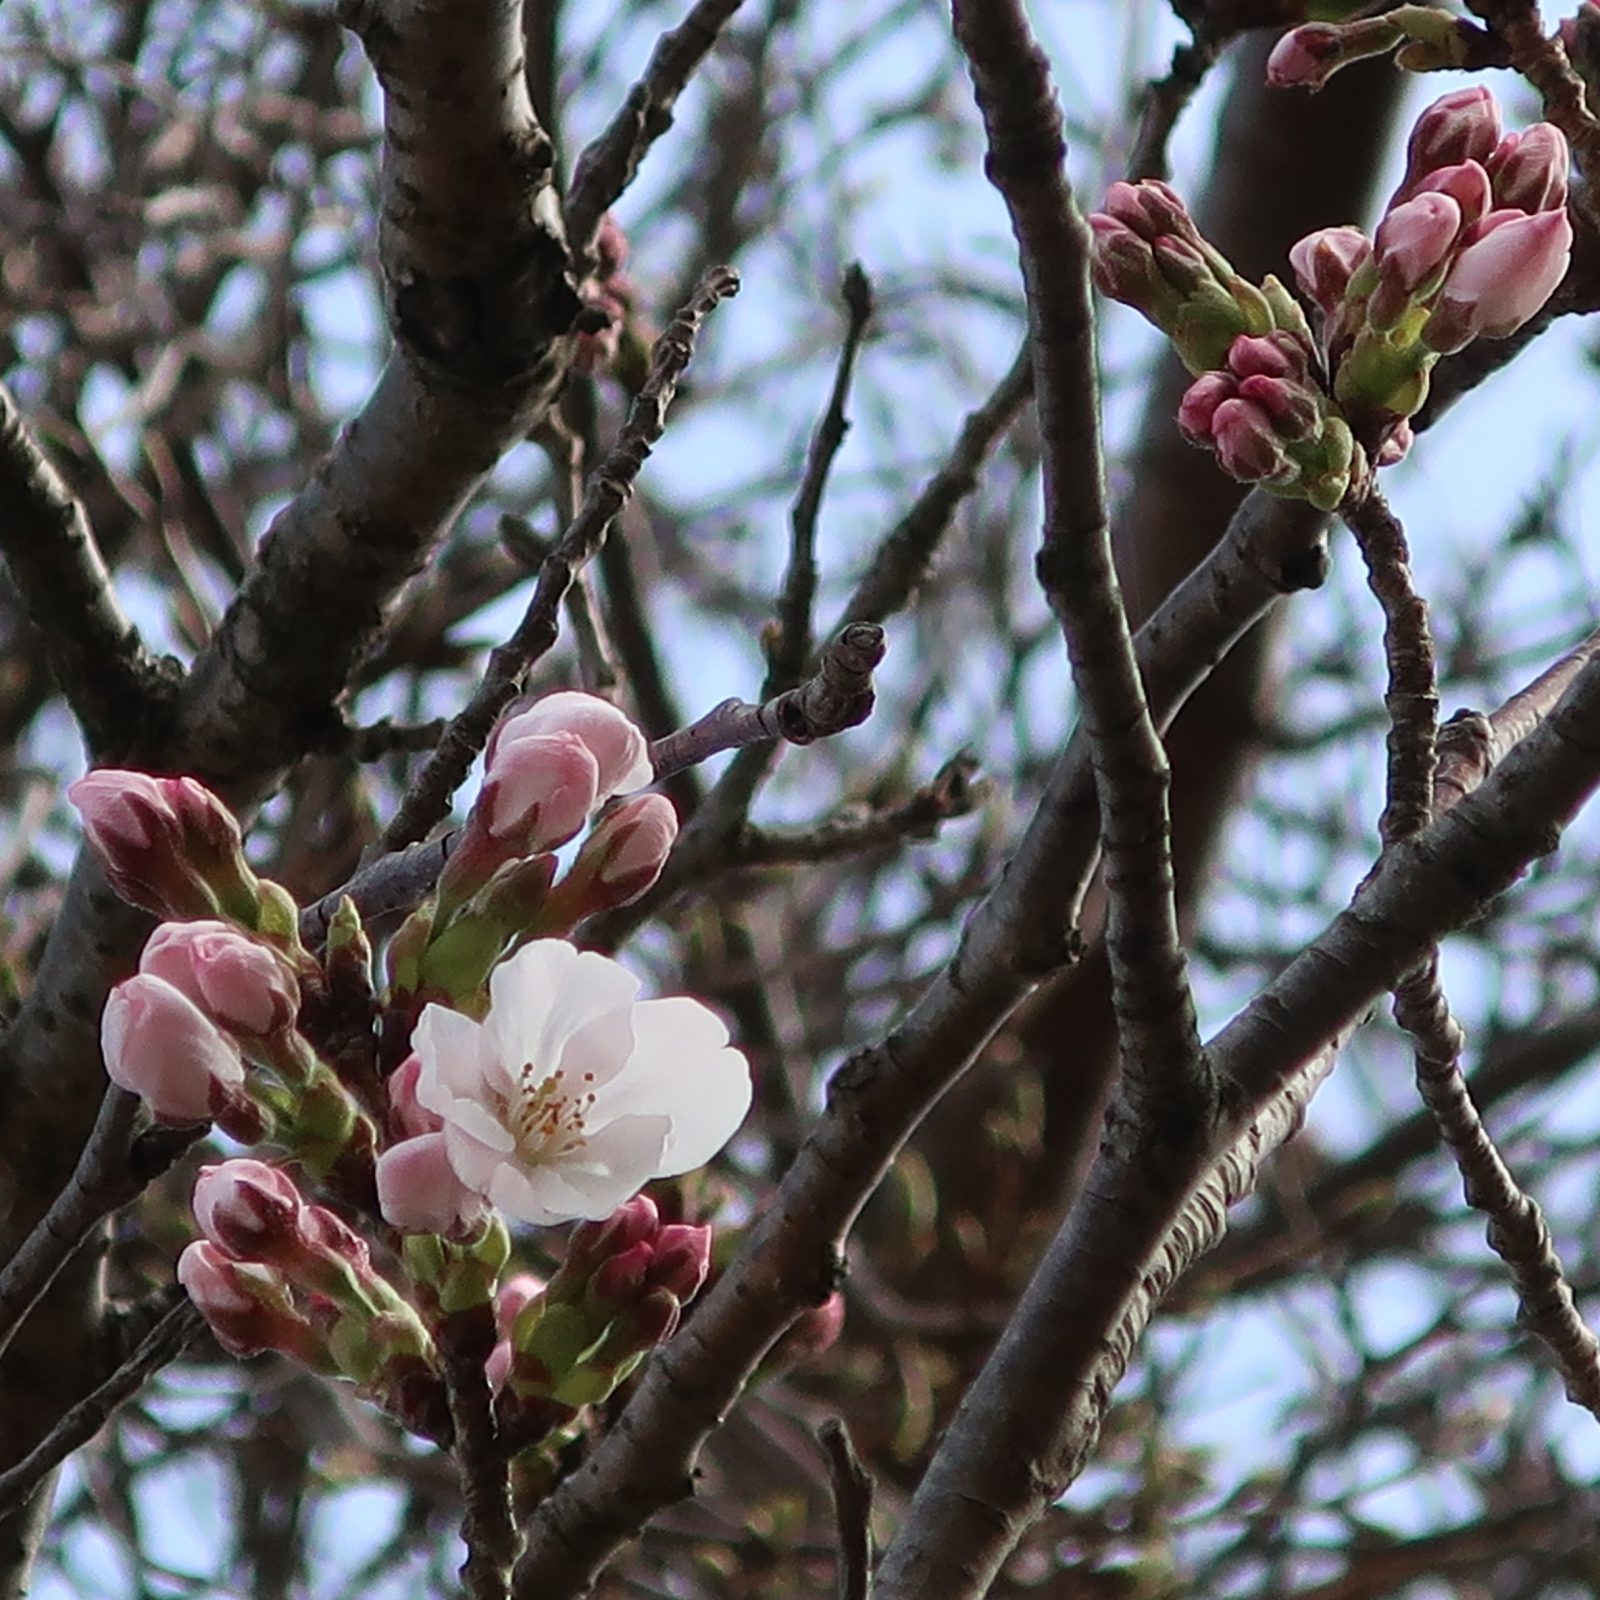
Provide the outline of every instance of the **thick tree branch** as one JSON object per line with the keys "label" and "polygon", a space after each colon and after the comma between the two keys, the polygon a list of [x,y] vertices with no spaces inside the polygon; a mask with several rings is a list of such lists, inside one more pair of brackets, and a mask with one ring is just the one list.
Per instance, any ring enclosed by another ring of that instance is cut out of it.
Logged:
{"label": "thick tree branch", "polygon": [[1046,61],[1016,0],[984,5],[954,0],[955,34],[969,62],[990,148],[985,171],[1006,202],[1019,249],[1027,301],[1043,452],[1044,532],[1037,563],[1039,580],[1065,634],[1084,726],[1093,750],[1108,901],[1107,937],[1121,1068],[1109,1136],[1148,1148],[1203,1142],[1215,1092],[1202,1053],[1175,908],[1167,758],[1144,695],[1113,560],[1101,458],[1088,231],[1065,178],[1062,121]]}

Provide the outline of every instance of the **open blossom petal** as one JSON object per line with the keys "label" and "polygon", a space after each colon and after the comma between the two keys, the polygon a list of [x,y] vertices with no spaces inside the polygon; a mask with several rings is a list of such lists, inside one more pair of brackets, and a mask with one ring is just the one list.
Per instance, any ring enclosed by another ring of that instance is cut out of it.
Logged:
{"label": "open blossom petal", "polygon": [[[748,1066],[743,1054],[729,1046],[727,1030],[720,1018],[701,1004],[684,996],[642,1002],[635,1008],[638,1039],[626,1078],[597,1097],[597,1111],[624,1104],[633,1114],[670,1113],[671,1130],[657,1176],[674,1176],[705,1164],[728,1141],[730,1111],[736,1128],[748,1110],[752,1094]],[[694,1078],[686,1083],[685,1063],[693,1063]]]}
{"label": "open blossom petal", "polygon": [[691,998],[637,1002],[638,981],[615,962],[555,940],[534,941],[498,968],[490,982],[491,1009],[482,1023],[435,1005],[426,1008],[412,1039],[419,1061],[416,1102],[442,1119],[442,1146],[458,1181],[514,1217],[542,1226],[578,1218],[604,1218],[653,1178],[683,1172],[708,1160],[736,1130],[750,1103],[749,1068],[715,1015]]}

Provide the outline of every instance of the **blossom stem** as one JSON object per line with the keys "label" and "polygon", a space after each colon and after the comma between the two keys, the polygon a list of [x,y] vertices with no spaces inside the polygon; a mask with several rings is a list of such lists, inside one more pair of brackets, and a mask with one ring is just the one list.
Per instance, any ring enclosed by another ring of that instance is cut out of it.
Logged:
{"label": "blossom stem", "polygon": [[460,1573],[470,1600],[503,1600],[508,1591],[509,1575],[520,1545],[512,1513],[509,1464],[495,1426],[492,1397],[484,1365],[497,1337],[492,1308],[488,1303],[444,1318],[436,1330],[444,1367],[457,1463],[465,1505],[462,1534],[469,1553]]}

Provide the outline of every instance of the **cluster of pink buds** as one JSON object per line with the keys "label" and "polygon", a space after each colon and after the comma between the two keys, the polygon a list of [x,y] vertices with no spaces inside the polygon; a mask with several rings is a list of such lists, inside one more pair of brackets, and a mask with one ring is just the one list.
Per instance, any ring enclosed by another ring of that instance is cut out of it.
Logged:
{"label": "cluster of pink buds", "polygon": [[1359,463],[1352,433],[1313,369],[1315,352],[1310,325],[1301,307],[1277,279],[1269,275],[1259,287],[1246,281],[1202,238],[1179,197],[1166,184],[1153,181],[1113,184],[1102,211],[1091,216],[1094,280],[1103,293],[1134,306],[1168,335],[1180,357],[1197,377],[1180,407],[1179,424],[1190,441],[1214,450],[1223,469],[1241,481],[1261,483],[1278,493],[1331,509],[1345,496]]}
{"label": "cluster of pink buds", "polygon": [[299,972],[310,974],[307,957],[296,963],[280,948],[226,923],[207,919],[158,925],[141,954],[138,973],[112,988],[102,1015],[101,1036],[107,1071],[112,1081],[140,1096],[156,1120],[174,1125],[213,1121],[242,1143],[272,1142],[291,1149],[308,1169],[323,1175],[344,1164],[370,1165],[376,1142],[375,1124],[295,1028],[301,1001]]}
{"label": "cluster of pink buds", "polygon": [[83,817],[86,835],[117,895],[157,916],[176,920],[224,915],[239,925],[288,940],[293,938],[292,907],[280,887],[260,880],[246,863],[239,824],[220,799],[191,776],[155,776],[119,769],[96,769],[69,786],[68,797]]}
{"label": "cluster of pink buds", "polygon": [[[481,985],[491,966],[516,942],[532,937],[566,935],[584,918],[630,902],[656,882],[677,837],[677,813],[665,795],[637,792],[653,779],[647,741],[626,714],[596,695],[567,691],[548,695],[502,719],[488,741],[483,785],[432,899],[400,929],[390,947],[390,977],[395,989],[418,997],[447,998],[464,995]],[[558,883],[555,850],[577,836],[601,807],[606,807]]]}
{"label": "cluster of pink buds", "polygon": [[[343,900],[317,953],[301,943],[293,898],[247,867],[239,826],[222,802],[194,779],[99,771],[73,787],[89,841],[118,890],[162,916],[132,975],[110,990],[100,1025],[107,1073],[167,1125],[217,1124],[236,1140],[269,1152],[204,1168],[192,1194],[199,1235],[181,1254],[177,1275],[228,1351],[277,1351],[326,1376],[346,1379],[418,1434],[448,1444],[459,1416],[490,1423],[491,1378],[505,1414],[497,1425],[461,1429],[460,1448],[532,1454],[518,1482],[542,1482],[542,1442],[612,1390],[671,1331],[708,1271],[710,1228],[662,1222],[642,1186],[704,1165],[735,1132],[752,1099],[748,1067],[717,1015],[690,997],[639,998],[639,978],[606,957],[554,936],[645,891],[661,872],[678,830],[670,801],[641,791],[654,775],[644,734],[619,710],[595,696],[562,693],[525,705],[499,724],[488,746],[485,781],[435,891],[391,939],[386,992],[355,902]],[[548,1285],[507,1287],[511,1218],[541,1228],[580,1220],[566,1262]],[[563,873],[554,853],[587,831]],[[376,1267],[369,1238],[390,1247]]]}
{"label": "cluster of pink buds", "polygon": [[1249,282],[1201,235],[1178,193],[1156,179],[1111,185],[1100,211],[1087,218],[1093,235],[1092,261],[1095,284],[1105,296],[1132,306],[1166,334],[1189,370],[1196,374],[1221,367],[1234,340],[1241,335],[1261,335],[1280,330],[1310,338],[1304,314],[1279,281],[1269,276],[1260,287]]}
{"label": "cluster of pink buds", "polygon": [[[1289,254],[1297,285],[1316,313],[1316,334],[1297,301],[1271,275],[1258,287],[1245,282],[1199,234],[1178,196],[1163,183],[1113,184],[1101,213],[1092,216],[1094,280],[1103,293],[1134,306],[1165,332],[1197,380],[1184,397],[1178,420],[1187,439],[1210,448],[1230,475],[1331,510],[1370,469],[1400,460],[1412,439],[1408,420],[1425,402],[1432,365],[1479,337],[1506,338],[1540,311],[1566,272],[1573,238],[1565,207],[1569,153],[1562,133],[1544,122],[1502,137],[1499,110],[1487,89],[1469,88],[1445,96],[1423,112],[1410,138],[1406,174],[1371,239],[1354,226],[1322,229],[1297,242]],[[1445,36],[1425,8],[1405,6],[1376,19],[1295,30],[1275,52],[1274,81],[1308,81],[1312,54],[1334,55],[1373,43],[1366,24],[1406,28],[1411,48],[1442,48]]]}
{"label": "cluster of pink buds", "polygon": [[1266,335],[1237,337],[1228,350],[1225,367],[1200,375],[1185,393],[1178,412],[1179,429],[1191,443],[1212,448],[1225,472],[1243,481],[1256,482],[1329,510],[1338,504],[1348,488],[1355,452],[1353,434],[1310,371],[1311,354],[1301,338],[1276,331]]}
{"label": "cluster of pink buds", "polygon": [[1567,142],[1558,130],[1545,122],[1502,137],[1498,106],[1487,89],[1472,87],[1446,95],[1423,112],[1409,138],[1407,171],[1370,242],[1354,228],[1325,229],[1300,241],[1290,253],[1297,281],[1319,312],[1321,349],[1333,378],[1333,393],[1365,443],[1381,440],[1423,404],[1432,367],[1440,355],[1456,352],[1478,337],[1505,338],[1538,313],[1566,272],[1573,234],[1565,209],[1568,166]]}
{"label": "cluster of pink buds", "polygon": [[415,1432],[440,1440],[448,1435],[447,1408],[434,1340],[407,1299],[373,1267],[367,1243],[330,1209],[307,1202],[291,1178],[279,1167],[246,1157],[202,1168],[193,1193],[194,1216],[201,1234],[180,1256],[177,1275],[225,1349],[242,1356],[276,1350],[325,1375],[346,1377]]}
{"label": "cluster of pink buds", "polygon": [[502,1294],[499,1310],[499,1340],[490,1358],[490,1375],[498,1391],[501,1426],[512,1437],[531,1442],[573,1417],[580,1407],[603,1400],[631,1373],[646,1354],[675,1331],[683,1307],[700,1289],[710,1268],[711,1228],[662,1221],[652,1200],[640,1194],[603,1221],[580,1224],[572,1234],[565,1259],[549,1284],[513,1281]]}

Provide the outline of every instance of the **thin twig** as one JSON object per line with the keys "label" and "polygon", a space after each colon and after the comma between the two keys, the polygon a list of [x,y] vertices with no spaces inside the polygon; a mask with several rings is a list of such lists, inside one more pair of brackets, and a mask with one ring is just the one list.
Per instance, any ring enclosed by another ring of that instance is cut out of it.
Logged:
{"label": "thin twig", "polygon": [[707,314],[722,300],[738,292],[738,276],[729,268],[719,267],[707,272],[688,304],[680,310],[654,347],[649,377],[632,406],[620,437],[591,478],[581,509],[543,564],[526,612],[512,636],[491,653],[485,675],[463,711],[454,718],[431,758],[414,780],[383,838],[384,851],[398,850],[420,838],[441,819],[496,720],[516,696],[526,672],[556,641],[560,606],[575,576],[603,543],[614,520],[631,495],[636,477],[664,430],[666,414],[683,373],[693,355],[694,341]]}
{"label": "thin twig", "polygon": [[1229,37],[1214,29],[1204,9],[1190,13],[1193,36],[1191,43],[1175,46],[1167,77],[1150,82],[1145,91],[1137,136],[1128,159],[1126,177],[1131,183],[1150,178],[1164,179],[1169,176],[1168,145],[1175,126],[1218,58]]}
{"label": "thin twig", "polygon": [[729,866],[745,868],[829,861],[875,849],[900,845],[909,838],[932,836],[945,821],[971,814],[987,800],[991,785],[976,775],[977,762],[970,755],[959,755],[946,764],[931,782],[899,801],[871,809],[852,808],[809,827],[794,829],[766,829],[747,824],[731,846]]}
{"label": "thin twig", "polygon": [[841,621],[881,621],[905,608],[928,573],[959,505],[975,490],[981,468],[1031,396],[1034,375],[1030,349],[1026,343],[988,398],[967,416],[946,460],[921,491],[896,526],[884,537],[841,614]]}
{"label": "thin twig", "polygon": [[1434,655],[1426,604],[1413,586],[1404,529],[1375,484],[1340,510],[1366,562],[1369,586],[1381,605],[1385,616],[1384,649],[1389,672],[1384,701],[1389,714],[1387,800],[1379,827],[1385,848],[1425,827],[1431,813],[1437,730],[1438,696]]}
{"label": "thin twig", "polygon": [[[614,689],[621,680],[594,599],[587,571],[580,568],[568,590],[564,602],[577,651],[580,683],[586,691],[602,694]],[[551,464],[554,476],[554,501],[561,526],[569,526],[581,510],[585,455],[584,443],[578,433],[566,425],[558,412],[551,412],[537,437]]]}
{"label": "thin twig", "polygon": [[762,696],[764,700],[799,683],[812,653],[812,610],[817,585],[816,544],[817,522],[830,470],[849,429],[846,408],[857,356],[873,311],[873,296],[869,280],[859,263],[851,263],[845,274],[841,292],[848,315],[832,390],[824,413],[813,433],[801,482],[792,510],[790,553],[776,611],[775,628],[768,652],[768,673]]}
{"label": "thin twig", "polygon": [[179,1128],[152,1126],[136,1138],[132,1137],[139,1099],[116,1085],[108,1085],[93,1127],[67,1184],[0,1272],[0,1353],[4,1352],[22,1322],[96,1224],[134,1198],[206,1132],[205,1127]]}
{"label": "thin twig", "polygon": [[818,1427],[817,1436],[827,1455],[830,1483],[839,1535],[839,1600],[867,1600],[871,1584],[872,1558],[871,1515],[874,1483],[859,1459],[842,1420],[829,1417]]}
{"label": "thin twig", "polygon": [[0,1516],[6,1515],[23,1502],[46,1477],[69,1456],[95,1436],[121,1404],[134,1395],[156,1372],[180,1355],[187,1346],[204,1331],[205,1324],[199,1313],[186,1297],[173,1306],[143,1340],[133,1354],[87,1396],[70,1408],[51,1429],[24,1457],[0,1475]]}
{"label": "thin twig", "polygon": [[92,756],[104,761],[131,749],[156,730],[155,724],[177,687],[177,670],[157,662],[147,651],[135,626],[121,609],[85,513],[29,431],[10,391],[0,384],[0,552],[44,644],[52,672],[81,728]]}
{"label": "thin twig", "polygon": [[[1459,1065],[1466,1038],[1448,1003],[1440,979],[1436,946],[1394,987],[1395,1020],[1413,1041],[1417,1087],[1460,1171],[1467,1203],[1488,1217],[1487,1241],[1511,1270],[1523,1324],[1555,1354],[1569,1398],[1600,1418],[1600,1344],[1581,1319],[1540,1208],[1516,1183],[1482,1121]],[[1374,489],[1345,512],[1367,562],[1370,586],[1384,607],[1389,709],[1389,790],[1381,831],[1386,848],[1427,826],[1436,785],[1436,672],[1425,604],[1412,585],[1403,528]],[[1516,698],[1517,712],[1526,717],[1538,700],[1554,698],[1593,651],[1580,647]],[[1477,719],[1470,740],[1458,732],[1456,743],[1487,749],[1493,731],[1488,719]]]}
{"label": "thin twig", "polygon": [[[859,265],[852,265],[845,277],[842,292],[849,316],[829,401],[811,439],[803,474],[792,509],[790,551],[773,624],[767,634],[767,668],[762,687],[763,702],[799,684],[812,651],[812,613],[817,583],[815,552],[816,524],[831,467],[848,429],[845,412],[857,354],[872,312],[872,290]],[[699,828],[723,832],[742,823],[777,757],[777,747],[769,740],[749,741],[724,772],[696,815]]]}
{"label": "thin twig", "polygon": [[1394,1018],[1414,1041],[1417,1087],[1456,1163],[1467,1203],[1488,1217],[1487,1241],[1509,1268],[1519,1303],[1519,1321],[1550,1348],[1561,1372],[1568,1398],[1600,1419],[1600,1342],[1583,1322],[1540,1207],[1518,1185],[1486,1130],[1459,1066],[1465,1037],[1448,1004],[1439,982],[1437,948],[1425,965],[1408,975],[1395,989]]}
{"label": "thin twig", "polygon": [[651,744],[650,753],[657,780],[694,765],[721,751],[780,741],[802,746],[860,724],[870,713],[874,702],[873,673],[886,649],[882,628],[862,622],[846,627],[821,655],[816,672],[803,683],[776,694],[758,705],[732,698],[721,703],[691,725]]}
{"label": "thin twig", "polygon": [[643,76],[631,87],[621,108],[606,129],[582,151],[576,164],[565,207],[566,227],[574,248],[586,252],[604,214],[631,183],[648,148],[671,127],[677,97],[716,42],[724,25],[738,9],[742,0],[698,0],[682,23],[659,38]]}

